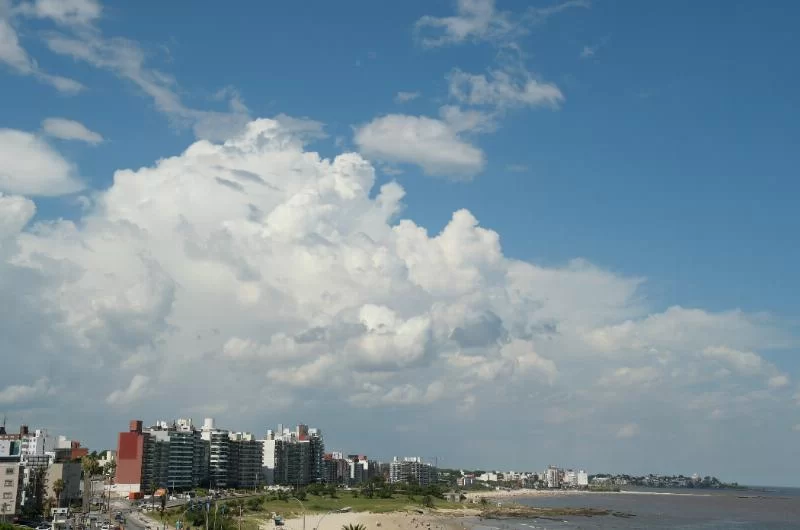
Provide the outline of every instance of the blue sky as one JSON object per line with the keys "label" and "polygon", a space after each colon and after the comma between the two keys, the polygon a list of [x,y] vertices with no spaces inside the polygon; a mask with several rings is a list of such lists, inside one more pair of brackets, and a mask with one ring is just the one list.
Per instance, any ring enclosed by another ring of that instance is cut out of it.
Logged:
{"label": "blue sky", "polygon": [[[695,356],[728,360],[750,378],[757,363],[775,393],[735,413],[721,405],[758,388],[703,378],[689,393],[721,401],[709,411],[717,418],[755,418],[775,406],[785,442],[775,452],[776,469],[739,471],[751,480],[788,483],[790,474],[778,466],[800,434],[797,346],[799,223],[797,213],[798,68],[790,53],[797,48],[798,7],[792,2],[536,2],[475,0],[424,2],[244,2],[222,9],[218,3],[97,3],[92,0],[0,2],[1,30],[17,39],[0,38],[0,78],[5,96],[0,126],[18,142],[38,142],[35,149],[20,151],[7,135],[0,186],[7,200],[6,266],[38,270],[42,287],[57,282],[33,257],[53,249],[52,259],[100,274],[107,267],[66,249],[64,227],[73,225],[85,248],[97,235],[93,223],[129,223],[150,234],[161,231],[132,214],[174,192],[175,216],[190,220],[192,207],[215,212],[221,205],[202,202],[201,193],[157,161],[167,157],[192,158],[182,154],[194,141],[236,139],[253,119],[277,117],[282,132],[305,150],[332,159],[345,152],[360,153],[377,171],[361,206],[354,210],[328,205],[351,222],[379,202],[381,185],[396,181],[406,194],[381,233],[367,233],[378,242],[403,218],[427,230],[429,239],[453,223],[453,212],[464,209],[500,238],[503,260],[520,260],[557,275],[578,268],[588,276],[565,281],[599,288],[609,299],[592,292],[529,294],[544,305],[563,297],[546,321],[563,322],[560,347],[514,332],[516,324],[502,318],[504,330],[481,355],[503,357],[504,346],[521,339],[558,369],[549,397],[578,381],[584,389],[596,384],[565,351],[669,351],[656,365],[694,373]],[[112,343],[116,353],[102,362],[121,367],[125,399],[104,387],[108,418],[152,409],[143,389],[161,387],[147,358],[176,357],[183,346],[168,329],[186,329],[180,300],[210,301],[180,279],[174,259],[160,255],[156,241],[142,247],[132,242],[125,249],[144,249],[176,286],[170,310],[148,319],[139,338],[98,339],[65,316],[59,327],[81,335],[74,345],[90,360]],[[427,295],[390,290],[391,296],[366,295],[326,320],[301,302],[307,295],[290,289],[283,296],[297,301],[298,313],[273,322],[265,336],[233,326],[203,346],[210,351],[222,350],[235,339],[273,345],[274,333],[299,333],[304,325],[331,329],[348,312],[384,304],[403,319],[437,317],[438,303],[496,315],[501,309],[471,306],[481,290],[458,300],[425,283],[413,267],[434,254],[392,237],[386,243],[411,272],[403,277]],[[368,381],[403,416],[440,399],[433,379],[424,393],[396,401],[390,384]],[[637,384],[671,386],[636,356],[603,364],[615,378],[640,370]],[[40,386],[33,371],[0,376],[0,387],[25,386],[36,399],[60,393],[52,379]],[[620,426],[618,433],[647,432],[644,419],[624,419],[623,407],[609,397],[608,417],[594,420]],[[481,383],[465,382],[461,390],[445,393],[458,402],[492,403]],[[40,403],[15,399],[10,392],[5,403],[45,422],[53,411]],[[450,342],[425,346],[452,365],[470,347]],[[482,261],[489,248],[471,254],[486,286],[502,275]],[[139,170],[136,190],[113,185],[115,170]],[[701,311],[718,324],[689,324],[669,308]],[[258,420],[297,413],[296,396],[258,416]],[[603,458],[578,445],[564,456],[598,467]],[[42,295],[48,314],[82,312]],[[394,381],[408,385],[420,364],[400,365]],[[73,283],[74,298],[102,296],[102,288]],[[281,165],[273,161],[245,167],[267,179]],[[616,333],[637,338],[624,346],[595,341]],[[652,403],[652,411],[681,418],[676,404]],[[560,312],[582,314],[588,304],[596,312],[591,319],[572,322]],[[708,431],[709,448],[733,427],[721,425]],[[329,391],[356,409],[358,399],[337,386]],[[78,134],[74,124],[45,127],[47,118],[69,119],[85,126]],[[646,468],[628,452],[611,464]],[[648,325],[673,318],[680,321],[655,334]],[[558,410],[587,410],[573,395]],[[275,360],[255,346],[265,372]],[[513,407],[519,395],[496,397],[500,406]],[[235,403],[214,404],[233,420]],[[455,429],[468,429],[479,416],[467,416]],[[251,199],[265,215],[275,204]],[[50,162],[24,166],[19,155]],[[715,343],[686,338],[718,333]],[[139,201],[123,206],[121,197],[140,193]],[[442,246],[444,255],[472,245]],[[19,347],[38,349],[22,333]],[[236,233],[226,216],[214,222]],[[680,345],[666,339],[671,332],[687,340]],[[405,252],[412,247],[424,256],[411,260]],[[163,187],[150,187],[146,180],[157,176]],[[141,271],[128,278],[141,289]],[[467,325],[449,318],[449,330]],[[732,463],[722,456],[716,473]],[[675,419],[686,427],[700,418]],[[573,329],[581,347],[566,338]],[[702,452],[689,468],[710,457]],[[175,415],[192,407],[177,403]],[[462,460],[478,458],[465,448]],[[199,171],[195,160],[184,171]],[[58,226],[56,237],[43,228]]]}

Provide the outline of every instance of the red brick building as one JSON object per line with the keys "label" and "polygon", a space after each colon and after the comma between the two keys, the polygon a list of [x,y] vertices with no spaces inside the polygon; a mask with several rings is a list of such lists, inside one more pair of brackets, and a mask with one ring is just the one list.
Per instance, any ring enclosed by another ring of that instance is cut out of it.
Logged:
{"label": "red brick building", "polygon": [[117,461],[115,483],[118,492],[135,493],[142,492],[144,487],[143,480],[143,467],[146,435],[142,431],[142,420],[131,420],[128,432],[119,433],[117,453]]}

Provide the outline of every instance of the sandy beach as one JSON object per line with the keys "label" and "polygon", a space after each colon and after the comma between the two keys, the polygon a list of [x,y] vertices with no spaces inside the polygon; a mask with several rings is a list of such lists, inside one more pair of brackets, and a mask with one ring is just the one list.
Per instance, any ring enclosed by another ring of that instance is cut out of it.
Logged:
{"label": "sandy beach", "polygon": [[[359,512],[329,514],[322,519],[322,514],[306,515],[305,530],[341,530],[343,525],[362,523],[369,530],[379,529],[384,530],[404,530],[408,529],[443,530],[460,530],[472,528],[468,517],[477,515],[477,510],[442,510],[424,514],[405,512],[396,512],[379,514]],[[284,528],[288,530],[303,530],[303,518],[286,519]],[[261,530],[269,530],[276,527],[269,523],[261,526]]]}

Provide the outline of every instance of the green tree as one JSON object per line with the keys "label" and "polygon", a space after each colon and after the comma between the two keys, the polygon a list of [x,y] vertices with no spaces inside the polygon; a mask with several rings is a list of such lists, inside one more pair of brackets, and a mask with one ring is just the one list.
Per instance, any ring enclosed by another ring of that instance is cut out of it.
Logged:
{"label": "green tree", "polygon": [[60,478],[55,480],[52,487],[57,501],[57,507],[60,508],[61,506],[61,495],[65,488],[65,484],[63,479]]}
{"label": "green tree", "polygon": [[90,512],[91,488],[92,478],[100,473],[100,469],[95,452],[95,456],[88,455],[83,457],[81,460],[81,464],[83,475],[83,481],[84,487],[82,507],[84,512]]}

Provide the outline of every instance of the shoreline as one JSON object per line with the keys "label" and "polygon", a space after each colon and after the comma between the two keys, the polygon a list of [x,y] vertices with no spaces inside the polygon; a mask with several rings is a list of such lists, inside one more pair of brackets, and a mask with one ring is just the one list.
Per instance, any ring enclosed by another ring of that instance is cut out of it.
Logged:
{"label": "shoreline", "polygon": [[609,491],[577,490],[566,490],[554,489],[550,490],[522,489],[514,490],[498,490],[492,491],[470,492],[466,493],[467,503],[474,502],[478,502],[480,498],[485,498],[489,500],[524,497],[529,498],[543,497],[593,495],[601,494],[614,495],[657,495],[680,496],[705,497],[712,496],[712,493],[704,492],[696,492],[688,493],[669,491],[649,491],[631,490]]}
{"label": "shoreline", "polygon": [[[469,530],[475,528],[480,511],[471,508],[467,508],[463,510],[449,509],[430,511],[421,514],[407,511],[379,513],[365,512],[356,512],[321,514],[310,514],[305,517],[305,527],[320,530],[339,530],[344,526],[351,524],[363,524],[369,530],[377,528],[384,530],[400,530],[413,529],[436,530]],[[303,517],[296,517],[285,520],[283,528],[287,530],[300,530],[304,528]],[[260,525],[260,530],[268,530],[276,528],[271,522]]]}

